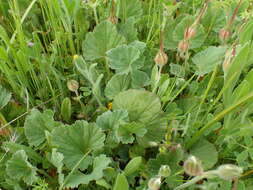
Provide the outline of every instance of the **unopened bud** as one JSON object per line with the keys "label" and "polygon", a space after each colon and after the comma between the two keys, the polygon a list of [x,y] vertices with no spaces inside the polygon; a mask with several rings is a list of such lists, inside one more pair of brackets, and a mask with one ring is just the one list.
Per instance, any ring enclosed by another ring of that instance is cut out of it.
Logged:
{"label": "unopened bud", "polygon": [[194,156],[190,156],[184,163],[184,170],[188,175],[193,176],[201,176],[204,172],[201,162]]}
{"label": "unopened bud", "polygon": [[228,40],[228,39],[230,35],[230,31],[226,29],[225,30],[224,28],[220,30],[219,33],[219,37],[221,41],[225,41]]}
{"label": "unopened bud", "polygon": [[161,180],[160,177],[154,177],[156,178],[151,178],[148,183],[148,187],[149,189],[147,190],[159,190],[161,184]]}
{"label": "unopened bud", "polygon": [[166,64],[167,64],[168,60],[168,56],[167,55],[163,50],[159,50],[157,54],[156,55],[154,60],[157,65],[162,66]]}
{"label": "unopened bud", "polygon": [[189,49],[189,42],[188,42],[184,40],[183,40],[181,41],[180,41],[178,45],[178,49],[179,51],[184,53],[185,52]]}
{"label": "unopened bud", "polygon": [[75,80],[71,80],[67,82],[67,86],[70,91],[75,92],[79,89],[79,83]]}
{"label": "unopened bud", "polygon": [[232,180],[236,178],[240,177],[243,172],[243,169],[242,168],[235,165],[229,164],[225,164],[227,165],[221,165],[217,170],[217,174],[221,179],[228,180]]}
{"label": "unopened bud", "polygon": [[169,176],[170,176],[171,172],[171,170],[169,166],[167,165],[162,165],[159,170],[159,174],[158,175],[162,177],[166,177],[165,178]]}
{"label": "unopened bud", "polygon": [[109,16],[108,21],[109,21],[113,24],[117,24],[118,22],[118,18],[117,17],[113,15],[114,16],[110,15],[112,16]]}
{"label": "unopened bud", "polygon": [[196,33],[196,31],[194,27],[190,27],[186,28],[186,29],[184,33],[184,39],[189,40],[189,39],[194,37]]}

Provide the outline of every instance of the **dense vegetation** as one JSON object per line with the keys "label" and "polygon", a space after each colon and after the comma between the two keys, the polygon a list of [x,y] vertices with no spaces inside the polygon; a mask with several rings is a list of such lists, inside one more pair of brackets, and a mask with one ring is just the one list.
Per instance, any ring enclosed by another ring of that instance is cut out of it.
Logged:
{"label": "dense vegetation", "polygon": [[31,189],[36,190],[76,189],[83,190],[178,190],[182,189],[223,190],[253,190],[253,68],[253,0],[83,0],[0,0],[0,185],[0,189],[7,190]]}

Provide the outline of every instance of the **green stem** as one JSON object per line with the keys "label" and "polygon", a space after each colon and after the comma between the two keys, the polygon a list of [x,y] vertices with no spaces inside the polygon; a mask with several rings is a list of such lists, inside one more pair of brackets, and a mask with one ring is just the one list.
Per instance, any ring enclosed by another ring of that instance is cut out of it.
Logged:
{"label": "green stem", "polygon": [[212,86],[214,82],[215,78],[216,75],[218,70],[218,66],[217,65],[213,73],[212,74],[211,79],[210,79],[207,87],[204,93],[204,95],[201,100],[197,113],[195,118],[195,122],[197,119],[203,104]]}
{"label": "green stem", "polygon": [[96,25],[100,24],[99,23],[98,15],[97,14],[96,6],[91,7],[93,8],[94,18],[95,16]]}
{"label": "green stem", "polygon": [[253,98],[253,92],[243,98],[233,105],[224,110],[217,115],[209,122],[197,132],[195,134],[186,145],[187,150],[188,149],[192,147],[201,137],[204,133],[206,131],[211,127],[212,127],[214,123],[222,119],[228,114],[233,111],[240,106],[246,102],[250,99]]}
{"label": "green stem", "polygon": [[77,169],[81,163],[91,151],[89,150],[78,162],[73,168],[66,178],[64,180],[59,189],[60,190],[62,190],[65,185],[69,179]]}
{"label": "green stem", "polygon": [[[33,0],[28,7],[25,12],[21,19],[21,25],[22,25],[29,13],[34,5],[37,1],[38,0]],[[10,41],[11,45],[14,41],[17,34],[17,30],[16,29],[12,36]],[[7,50],[8,53],[10,47],[8,47]]]}
{"label": "green stem", "polygon": [[173,98],[172,96],[172,100],[171,98],[170,102],[174,101],[179,94],[186,88],[193,79],[195,76],[195,74],[193,74],[191,78],[186,82],[176,94]]}

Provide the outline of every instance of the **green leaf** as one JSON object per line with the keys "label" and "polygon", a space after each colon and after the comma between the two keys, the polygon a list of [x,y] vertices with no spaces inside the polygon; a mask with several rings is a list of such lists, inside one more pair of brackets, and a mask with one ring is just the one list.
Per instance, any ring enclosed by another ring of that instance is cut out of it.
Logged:
{"label": "green leaf", "polygon": [[137,137],[138,142],[142,144],[143,146],[147,146],[150,141],[160,142],[163,138],[165,134],[166,130],[166,119],[163,117],[161,109],[161,104],[158,96],[150,92],[143,90],[135,90],[131,89],[124,92],[119,93],[114,99],[113,105],[113,109],[117,110],[118,109],[127,110],[129,115],[130,122],[140,123],[144,124],[146,129],[147,129],[147,133],[141,138]]}
{"label": "green leaf", "polygon": [[150,84],[150,80],[148,75],[145,72],[137,70],[133,70],[131,74],[131,80],[132,78],[131,84],[132,88],[140,88],[146,86]]}
{"label": "green leaf", "polygon": [[[186,29],[192,25],[195,20],[196,19],[192,16],[186,16],[180,21],[182,22],[178,23],[173,33],[173,39],[178,42],[184,39],[184,34]],[[193,38],[189,40],[190,44],[190,49],[192,49],[200,47],[203,43],[205,39],[205,33],[204,29],[202,25],[198,25],[198,26],[196,29],[196,34]]]}
{"label": "green leaf", "polygon": [[31,185],[37,180],[36,172],[36,168],[31,165],[28,161],[28,158],[24,150],[20,150],[14,154],[13,155],[10,160],[8,160],[6,168],[6,171],[10,178],[17,180],[21,180],[22,179],[26,184]]}
{"label": "green leaf", "polygon": [[130,80],[128,75],[124,74],[123,75],[119,74],[115,74],[110,80],[107,84],[105,90],[105,95],[108,99],[112,99],[118,94],[123,91],[127,90],[129,88],[130,84]]}
{"label": "green leaf", "polygon": [[118,34],[116,27],[112,23],[108,21],[104,21],[95,27],[94,31],[87,34],[84,43],[83,42],[84,57],[89,60],[93,60],[104,57],[106,56],[106,52],[111,49],[116,47],[121,44],[123,44],[125,40],[122,36]]}
{"label": "green leaf", "polygon": [[129,190],[129,185],[127,179],[124,174],[118,174],[117,178],[116,179],[115,184],[113,188],[113,190]]}
{"label": "green leaf", "polygon": [[114,99],[113,105],[113,109],[118,109],[127,110],[129,115],[130,121],[134,121],[144,123],[148,123],[152,121],[154,117],[160,114],[161,110],[161,104],[159,98],[154,94],[150,92],[143,90],[137,90],[131,89],[126,91],[125,91],[118,94]]}
{"label": "green leaf", "polygon": [[107,52],[107,55],[109,59],[110,63],[110,68],[116,70],[117,73],[130,73],[133,68],[132,64],[139,58],[140,54],[140,52],[137,47],[132,46],[122,45]]}
{"label": "green leaf", "polygon": [[111,160],[104,155],[101,155],[97,157],[96,156],[93,162],[93,169],[91,173],[86,175],[80,172],[77,172],[72,175],[66,183],[66,186],[64,187],[72,188],[76,187],[81,184],[88,184],[92,181],[101,179],[103,176],[103,171],[107,168],[111,161]]}
{"label": "green leaf", "polygon": [[191,154],[195,156],[202,161],[204,168],[205,169],[209,169],[211,168],[217,163],[218,159],[218,153],[214,145],[206,140],[202,140],[195,144],[190,151],[190,155]]}
{"label": "green leaf", "polygon": [[57,169],[58,177],[58,181],[60,185],[63,183],[64,179],[64,174],[62,172],[63,165],[63,161],[64,157],[63,154],[62,154],[58,152],[57,151],[54,147],[52,150],[51,158],[50,156],[50,161]]}
{"label": "green leaf", "polygon": [[176,64],[171,63],[170,66],[170,73],[178,77],[183,78],[184,78],[185,74],[185,68],[183,66]]}
{"label": "green leaf", "polygon": [[124,144],[126,144],[133,143],[135,139],[135,135],[137,137],[143,137],[147,131],[145,128],[145,126],[143,124],[139,123],[131,122],[133,123],[130,123],[122,125],[118,128],[118,132],[117,135],[120,141]]}
{"label": "green leaf", "polygon": [[139,168],[142,163],[142,157],[138,156],[140,157],[136,157],[130,160],[129,162],[126,166],[124,170],[125,177],[126,176],[128,176],[132,174],[138,170],[139,170]]}
{"label": "green leaf", "polygon": [[195,72],[199,75],[203,75],[208,73],[214,70],[217,65],[221,64],[222,60],[224,57],[226,51],[226,47],[217,47],[211,46],[206,49],[194,55],[194,56],[192,59],[193,63],[197,66],[198,70]]}
{"label": "green leaf", "polygon": [[25,151],[25,152],[29,158],[30,159],[31,159],[36,163],[42,163],[44,159],[43,158],[43,157],[39,155],[36,151],[34,151],[31,147],[23,145],[13,142],[9,141],[10,142],[4,142],[2,146],[3,149],[4,147],[4,149],[9,151],[9,152],[14,154],[15,153],[21,150]]}
{"label": "green leaf", "polygon": [[136,27],[135,29],[135,24],[137,20],[132,17],[132,18],[127,19],[126,23],[122,23],[119,27],[119,33],[123,36],[124,36],[127,41],[127,42],[131,42],[135,40],[137,40],[137,35],[138,33]]}
{"label": "green leaf", "polygon": [[24,125],[26,138],[27,138],[30,145],[30,146],[34,146],[37,147],[43,143],[46,139],[45,135],[45,131],[47,131],[51,132],[52,130],[62,124],[59,123],[54,121],[53,117],[54,115],[53,111],[49,110],[47,110],[42,113],[36,109],[33,109],[30,114],[31,115],[27,116],[26,120]]}
{"label": "green leaf", "polygon": [[[68,168],[72,169],[83,157],[88,151],[92,151],[100,149],[104,146],[105,135],[103,133],[100,128],[93,124],[89,124],[85,121],[76,121],[73,125],[69,126],[64,126],[56,128],[52,133],[52,142],[53,146],[57,148],[57,151],[63,154],[64,158],[64,162]],[[87,166],[86,162],[91,159],[87,155],[87,158],[80,164],[81,168],[86,168]]]}
{"label": "green leaf", "polygon": [[126,20],[129,18],[133,17],[137,18],[141,16],[143,11],[142,10],[142,5],[140,1],[132,0],[120,0],[118,4],[119,5],[118,10],[119,15],[117,15],[119,18],[125,21]]}
{"label": "green leaf", "polygon": [[117,133],[119,126],[120,125],[128,121],[128,115],[127,111],[123,110],[116,110],[112,112],[110,111],[108,111],[99,116],[98,117],[96,121],[97,125],[101,128],[107,132],[106,145],[112,147],[118,144],[119,143],[119,139]]}
{"label": "green leaf", "polygon": [[4,88],[0,85],[0,110],[5,106],[6,106],[9,101],[10,101],[11,97],[11,93],[9,92]]}

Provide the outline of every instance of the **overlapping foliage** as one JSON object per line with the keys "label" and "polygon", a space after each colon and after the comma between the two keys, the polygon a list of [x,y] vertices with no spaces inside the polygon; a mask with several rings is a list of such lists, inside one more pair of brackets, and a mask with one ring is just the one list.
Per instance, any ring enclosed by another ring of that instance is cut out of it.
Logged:
{"label": "overlapping foliage", "polygon": [[[253,48],[253,29],[252,0],[244,1],[239,0],[211,1],[191,0],[187,1],[147,0],[12,0],[0,2],[0,189],[20,190],[24,189],[43,190],[65,189],[96,190],[159,190],[181,189],[230,190],[249,190],[253,189],[252,174],[253,146],[252,116],[253,84],[252,58]],[[190,155],[202,162],[203,175],[192,178],[182,164]],[[244,173],[231,178],[216,173],[225,164],[237,164]],[[204,176],[208,173],[215,173],[212,177]]]}

